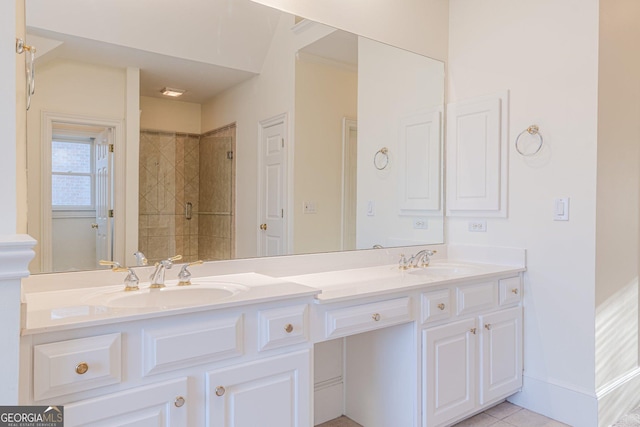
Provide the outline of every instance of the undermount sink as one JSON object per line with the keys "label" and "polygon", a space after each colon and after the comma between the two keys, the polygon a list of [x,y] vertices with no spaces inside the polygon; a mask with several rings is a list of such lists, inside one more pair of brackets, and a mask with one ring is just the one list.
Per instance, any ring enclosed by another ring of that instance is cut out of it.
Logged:
{"label": "undermount sink", "polygon": [[428,266],[410,270],[408,273],[410,274],[422,276],[454,276],[472,274],[476,273],[480,270],[476,266],[453,264],[446,264],[436,265],[433,264]]}
{"label": "undermount sink", "polygon": [[250,289],[243,285],[233,283],[204,281],[199,283],[196,278],[191,286],[180,286],[172,285],[157,289],[143,288],[137,291],[121,291],[95,295],[87,302],[93,305],[98,305],[113,308],[172,308],[210,304],[223,300],[244,291]]}

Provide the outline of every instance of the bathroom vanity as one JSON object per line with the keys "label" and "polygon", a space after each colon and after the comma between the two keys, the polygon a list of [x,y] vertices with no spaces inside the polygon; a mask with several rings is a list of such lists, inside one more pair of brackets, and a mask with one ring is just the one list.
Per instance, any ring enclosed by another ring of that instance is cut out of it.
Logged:
{"label": "bathroom vanity", "polygon": [[[330,397],[340,402],[343,413],[367,427],[433,427],[450,425],[501,401],[521,388],[522,380],[522,275],[525,263],[483,263],[440,259],[425,267],[400,270],[395,263],[368,265],[351,269],[289,274],[261,274],[253,272],[211,275],[215,262],[194,270],[193,285],[180,289],[171,281],[160,292],[171,296],[159,300],[143,283],[140,290],[125,294],[120,285],[44,290],[32,284],[23,289],[25,321],[21,341],[22,404],[64,405],[66,426],[91,425],[132,425],[268,427],[308,427],[314,425],[314,346],[334,340],[344,340],[344,394]],[[316,407],[326,400],[316,399]]]}

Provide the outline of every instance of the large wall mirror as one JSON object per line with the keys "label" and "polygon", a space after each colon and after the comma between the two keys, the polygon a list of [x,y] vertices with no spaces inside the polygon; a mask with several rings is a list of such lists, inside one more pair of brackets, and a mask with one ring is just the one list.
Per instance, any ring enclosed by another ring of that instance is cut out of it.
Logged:
{"label": "large wall mirror", "polygon": [[[39,241],[31,272],[95,269],[100,258],[135,266],[134,252],[142,251],[151,262],[180,253],[184,260],[215,260],[439,243],[443,243],[442,142],[444,66],[442,62],[293,16],[247,0],[199,0],[185,8],[176,2],[129,1],[31,0],[27,3],[28,43],[37,47],[37,89],[27,116],[29,233]],[[185,92],[179,98],[161,94],[166,88]]]}

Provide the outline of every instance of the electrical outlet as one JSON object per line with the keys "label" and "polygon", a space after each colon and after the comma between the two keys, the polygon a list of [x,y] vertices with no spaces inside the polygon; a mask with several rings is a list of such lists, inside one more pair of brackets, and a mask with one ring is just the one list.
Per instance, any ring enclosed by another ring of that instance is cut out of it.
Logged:
{"label": "electrical outlet", "polygon": [[468,230],[471,232],[486,232],[487,230],[487,225],[486,220],[478,220],[476,221],[469,221],[468,224]]}
{"label": "electrical outlet", "polygon": [[416,229],[426,229],[428,228],[428,224],[427,219],[421,218],[415,218],[413,221],[413,228]]}
{"label": "electrical outlet", "polygon": [[314,201],[304,201],[303,204],[303,213],[306,214],[316,214],[317,212],[316,206],[316,202]]}

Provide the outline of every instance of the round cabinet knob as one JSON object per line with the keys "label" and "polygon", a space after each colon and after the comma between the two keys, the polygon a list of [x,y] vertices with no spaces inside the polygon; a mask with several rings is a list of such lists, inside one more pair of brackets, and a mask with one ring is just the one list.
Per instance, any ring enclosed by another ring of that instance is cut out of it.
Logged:
{"label": "round cabinet knob", "polygon": [[222,386],[217,386],[215,390],[215,394],[218,396],[222,396],[224,395],[226,391],[224,387]]}
{"label": "round cabinet knob", "polygon": [[260,227],[259,225],[260,230],[267,230],[267,224],[265,223],[261,224],[260,223]]}
{"label": "round cabinet knob", "polygon": [[518,290],[519,289],[516,288],[512,289],[512,294],[513,292],[516,296],[518,294]]}
{"label": "round cabinet knob", "polygon": [[377,322],[377,320],[378,322],[381,318],[380,314],[376,313],[372,315],[372,319]]}
{"label": "round cabinet knob", "polygon": [[440,303],[437,305],[438,309],[443,310],[445,309],[445,305],[444,303]]}
{"label": "round cabinet knob", "polygon": [[476,333],[476,328],[472,328],[471,327],[470,332],[475,335]]}
{"label": "round cabinet knob", "polygon": [[185,404],[185,400],[184,397],[180,396],[178,396],[174,401],[174,405],[179,408],[183,406]]}
{"label": "round cabinet knob", "polygon": [[491,324],[486,324],[484,325],[485,329],[490,330],[491,330]]}
{"label": "round cabinet knob", "polygon": [[89,367],[87,363],[86,362],[82,362],[75,366],[75,372],[80,375],[85,374],[89,369]]}
{"label": "round cabinet knob", "polygon": [[292,324],[286,324],[284,329],[287,333],[291,333],[293,330],[294,329]]}

